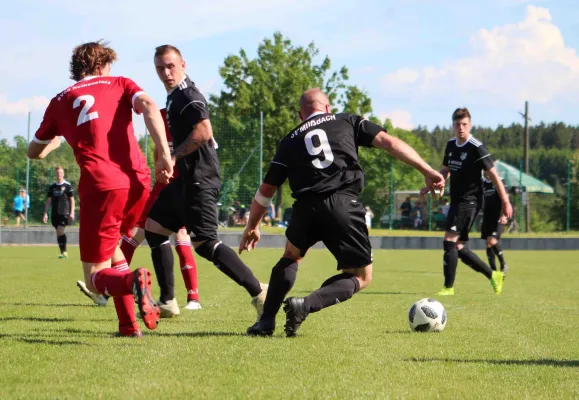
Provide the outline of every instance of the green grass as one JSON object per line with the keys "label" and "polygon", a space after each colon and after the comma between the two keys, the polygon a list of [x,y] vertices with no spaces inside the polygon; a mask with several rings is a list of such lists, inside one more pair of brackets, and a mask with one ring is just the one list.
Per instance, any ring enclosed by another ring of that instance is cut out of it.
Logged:
{"label": "green grass", "polygon": [[[204,260],[198,262],[202,311],[186,312],[173,320],[162,320],[160,326],[140,340],[111,337],[117,326],[112,302],[106,307],[94,307],[77,289],[74,282],[82,277],[77,248],[71,247],[69,260],[56,260],[57,247],[0,247],[0,382],[2,399],[69,398],[182,398],[187,399],[210,398],[344,398],[513,398],[577,398],[579,394],[579,329],[577,267],[578,252],[504,252],[511,268],[503,294],[495,296],[487,280],[460,264],[455,297],[439,298],[448,311],[448,325],[443,333],[412,333],[407,326],[407,311],[415,300],[431,296],[441,287],[441,251],[375,251],[374,281],[370,287],[349,301],[311,315],[302,326],[299,338],[289,339],[283,336],[283,311],[278,317],[278,330],[273,338],[252,338],[242,335],[255,318],[247,294]],[[335,272],[335,262],[325,250],[311,251],[301,268],[292,294],[304,296]],[[281,254],[280,250],[259,249],[242,257],[264,281]],[[150,265],[148,250],[143,248],[136,253],[134,265]],[[185,291],[180,276],[176,276],[178,299],[182,305]]]}

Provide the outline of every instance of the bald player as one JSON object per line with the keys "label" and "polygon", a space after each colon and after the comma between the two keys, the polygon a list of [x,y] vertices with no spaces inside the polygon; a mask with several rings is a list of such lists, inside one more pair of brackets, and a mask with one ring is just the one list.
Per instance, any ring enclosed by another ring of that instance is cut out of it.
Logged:
{"label": "bald player", "polygon": [[[288,180],[295,201],[291,221],[286,233],[287,240],[284,254],[272,270],[263,312],[259,321],[247,330],[249,336],[271,336],[275,328],[275,317],[283,302],[286,315],[285,332],[288,337],[295,336],[298,328],[308,315],[347,300],[359,291],[368,286],[372,278],[372,259],[371,246],[365,221],[365,208],[360,202],[358,197],[363,187],[364,174],[358,160],[358,150],[359,146],[380,148],[422,173],[429,188],[439,190],[444,187],[444,178],[424,161],[408,144],[387,134],[384,128],[357,115],[331,113],[331,106],[326,95],[320,89],[310,89],[301,96],[299,117],[303,122],[288,134],[280,143],[276,154],[262,183],[251,205],[250,216],[239,247],[239,252],[254,249],[260,238],[260,223],[278,187]],[[339,273],[326,280],[319,289],[304,297],[290,297],[283,301],[295,282],[298,265],[304,257],[309,248],[319,241],[323,242],[336,259]]]}

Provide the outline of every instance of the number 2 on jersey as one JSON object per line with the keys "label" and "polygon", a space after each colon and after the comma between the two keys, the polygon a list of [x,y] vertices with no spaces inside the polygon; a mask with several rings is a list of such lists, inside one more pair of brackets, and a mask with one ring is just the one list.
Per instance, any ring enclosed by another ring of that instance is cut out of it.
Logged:
{"label": "number 2 on jersey", "polygon": [[93,105],[94,105],[95,101],[94,97],[91,95],[82,95],[75,99],[73,105],[73,110],[80,106],[82,101],[86,102],[80,112],[79,116],[77,120],[77,126],[78,126],[91,120],[99,117],[98,112],[94,111],[89,113],[88,112]]}
{"label": "number 2 on jersey", "polygon": [[[334,160],[334,156],[330,147],[327,135],[325,131],[321,129],[315,129],[307,134],[304,138],[307,150],[310,155],[316,156],[323,152],[324,160],[320,160],[319,158],[312,160],[312,164],[319,169],[323,169],[328,167],[332,164]],[[314,145],[313,140],[313,136],[317,136],[320,144],[317,146]]]}

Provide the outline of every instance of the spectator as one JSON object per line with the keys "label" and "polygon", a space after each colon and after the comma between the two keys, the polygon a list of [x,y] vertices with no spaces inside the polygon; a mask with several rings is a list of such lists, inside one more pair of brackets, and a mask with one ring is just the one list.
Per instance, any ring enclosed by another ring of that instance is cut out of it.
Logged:
{"label": "spectator", "polygon": [[366,210],[365,217],[366,225],[368,229],[371,229],[372,225],[372,219],[374,216],[374,214],[369,206],[366,206],[365,209]]}
{"label": "spectator", "polygon": [[13,199],[13,208],[14,214],[16,218],[16,226],[19,227],[20,225],[20,219],[26,220],[25,215],[25,210],[27,207],[27,201],[26,190],[23,188],[21,188],[18,195]]}
{"label": "spectator", "polygon": [[400,207],[402,217],[405,218],[409,218],[410,216],[411,211],[412,207],[410,199],[410,197],[407,197],[405,201],[405,202],[402,203]]}
{"label": "spectator", "polygon": [[422,225],[423,220],[422,219],[422,208],[419,201],[416,201],[413,209],[414,221],[414,227],[415,229],[419,229]]}
{"label": "spectator", "polygon": [[448,199],[445,198],[443,202],[443,204],[441,208],[441,212],[445,217],[449,214],[448,213],[450,207]]}

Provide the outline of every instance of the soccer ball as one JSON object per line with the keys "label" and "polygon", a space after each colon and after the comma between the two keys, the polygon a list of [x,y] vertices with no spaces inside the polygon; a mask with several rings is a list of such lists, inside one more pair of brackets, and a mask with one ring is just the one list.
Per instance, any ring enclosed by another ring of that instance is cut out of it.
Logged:
{"label": "soccer ball", "polygon": [[414,303],[409,311],[408,318],[410,327],[413,331],[420,332],[440,332],[444,330],[447,320],[447,314],[443,305],[434,299],[430,298],[424,298]]}

